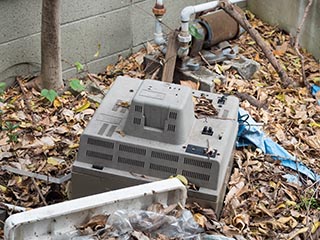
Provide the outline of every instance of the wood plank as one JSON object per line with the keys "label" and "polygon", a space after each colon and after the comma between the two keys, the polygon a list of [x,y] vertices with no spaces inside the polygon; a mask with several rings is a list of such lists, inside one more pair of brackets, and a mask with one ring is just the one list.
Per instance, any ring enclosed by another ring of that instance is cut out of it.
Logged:
{"label": "wood plank", "polygon": [[162,79],[160,79],[164,82],[167,82],[172,83],[173,81],[174,72],[176,63],[176,59],[177,55],[178,44],[177,40],[178,32],[176,29],[174,32],[170,33],[168,43],[167,50],[165,58],[165,62],[162,75]]}

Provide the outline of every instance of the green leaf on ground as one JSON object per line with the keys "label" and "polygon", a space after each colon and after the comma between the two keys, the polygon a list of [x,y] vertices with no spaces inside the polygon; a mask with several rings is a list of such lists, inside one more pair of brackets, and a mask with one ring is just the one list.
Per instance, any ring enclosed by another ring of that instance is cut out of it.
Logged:
{"label": "green leaf on ground", "polygon": [[4,82],[0,82],[0,94],[4,93],[6,87],[6,83]]}
{"label": "green leaf on ground", "polygon": [[45,97],[46,99],[50,101],[50,103],[54,103],[53,102],[58,95],[56,91],[51,89],[50,90],[46,89],[43,89],[41,92],[41,96]]}
{"label": "green leaf on ground", "polygon": [[19,126],[19,124],[14,124],[11,122],[5,122],[5,127],[2,129],[8,131],[12,131],[18,128]]}
{"label": "green leaf on ground", "polygon": [[84,68],[83,64],[81,64],[81,63],[77,61],[77,62],[74,63],[75,66],[78,72],[82,71]]}
{"label": "green leaf on ground", "polygon": [[85,90],[85,88],[81,83],[79,79],[71,79],[70,82],[70,86],[73,90],[77,92],[81,92],[81,91]]}

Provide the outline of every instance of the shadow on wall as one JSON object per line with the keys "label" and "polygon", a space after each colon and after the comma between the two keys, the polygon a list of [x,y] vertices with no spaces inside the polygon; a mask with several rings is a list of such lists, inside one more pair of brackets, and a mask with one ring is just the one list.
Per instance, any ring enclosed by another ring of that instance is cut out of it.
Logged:
{"label": "shadow on wall", "polygon": [[34,75],[39,73],[40,71],[40,64],[38,63],[27,62],[23,62],[11,66],[0,73],[0,77],[1,81],[6,83],[6,86],[10,86],[14,83],[16,76],[23,75]]}

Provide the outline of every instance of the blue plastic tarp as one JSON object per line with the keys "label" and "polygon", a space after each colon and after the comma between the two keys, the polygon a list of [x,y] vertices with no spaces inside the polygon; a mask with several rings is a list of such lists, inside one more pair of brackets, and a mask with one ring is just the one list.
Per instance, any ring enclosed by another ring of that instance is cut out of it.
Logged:
{"label": "blue plastic tarp", "polygon": [[[320,90],[320,86],[314,85],[312,85],[311,90],[313,96],[317,96],[316,95]],[[318,101],[318,105],[320,105],[320,98]]]}
{"label": "blue plastic tarp", "polygon": [[281,164],[284,166],[294,170],[308,177],[314,181],[320,181],[320,176],[315,173],[303,164],[297,159],[289,153],[281,146],[265,135],[258,125],[253,119],[248,112],[241,108],[240,108],[238,113],[238,117],[239,127],[238,134],[237,147],[255,146],[260,149],[266,154],[271,155],[273,159],[281,161]]}

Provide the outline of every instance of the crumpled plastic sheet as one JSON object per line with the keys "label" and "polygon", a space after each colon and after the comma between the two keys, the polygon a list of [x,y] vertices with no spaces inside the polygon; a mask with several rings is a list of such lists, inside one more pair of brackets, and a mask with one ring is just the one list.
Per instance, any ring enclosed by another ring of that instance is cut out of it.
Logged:
{"label": "crumpled plastic sheet", "polygon": [[[311,90],[312,95],[315,96],[316,96],[316,95],[320,90],[320,86],[314,85],[312,85]],[[318,101],[318,105],[320,105],[320,98]]]}
{"label": "crumpled plastic sheet", "polygon": [[92,240],[101,239],[97,236],[103,235],[103,239],[115,238],[121,240],[128,240],[132,239],[130,234],[136,231],[154,236],[158,233],[170,238],[176,238],[184,240],[201,240],[205,230],[199,226],[195,221],[192,213],[188,210],[184,209],[179,217],[176,217],[154,212],[142,210],[117,210],[108,217],[105,228],[101,229],[94,233],[89,235],[81,235],[78,230],[67,233],[62,236],[60,235],[53,238],[55,240],[63,240],[67,239],[74,240]]}
{"label": "crumpled plastic sheet", "polygon": [[189,240],[196,240],[201,239],[200,234],[204,231],[194,220],[193,216],[191,212],[187,210],[183,210],[181,216],[178,218],[175,217],[153,212],[140,210],[134,211],[121,210],[117,210],[108,217],[107,224],[113,226],[116,230],[112,233],[112,237],[117,237],[122,240],[130,240],[130,234],[133,230],[151,234],[155,234],[157,233],[162,234],[170,238],[176,237],[180,239]]}
{"label": "crumpled plastic sheet", "polygon": [[297,159],[289,153],[281,146],[266,136],[264,132],[257,126],[258,124],[253,119],[248,112],[241,108],[240,107],[238,114],[238,121],[239,125],[238,134],[237,147],[255,146],[260,149],[266,154],[271,155],[273,159],[281,161],[282,165],[303,174],[309,178],[314,181],[320,181],[320,176],[315,173],[303,164]]}
{"label": "crumpled plastic sheet", "polygon": [[300,180],[299,181],[299,176],[291,174],[286,174],[282,176],[287,180],[287,182],[296,184],[297,185],[302,186],[302,184]]}

